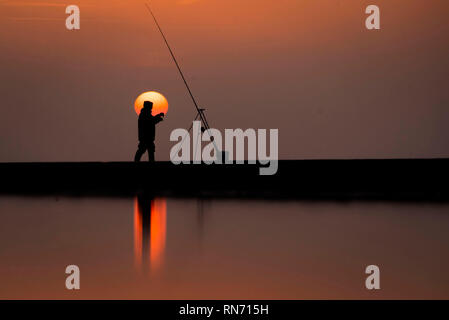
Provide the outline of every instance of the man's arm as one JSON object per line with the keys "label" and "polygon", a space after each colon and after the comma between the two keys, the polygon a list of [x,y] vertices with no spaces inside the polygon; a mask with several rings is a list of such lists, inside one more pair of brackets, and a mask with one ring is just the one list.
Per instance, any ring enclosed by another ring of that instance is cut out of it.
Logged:
{"label": "man's arm", "polygon": [[159,113],[158,115],[154,116],[154,120],[155,124],[156,124],[164,120],[164,113]]}

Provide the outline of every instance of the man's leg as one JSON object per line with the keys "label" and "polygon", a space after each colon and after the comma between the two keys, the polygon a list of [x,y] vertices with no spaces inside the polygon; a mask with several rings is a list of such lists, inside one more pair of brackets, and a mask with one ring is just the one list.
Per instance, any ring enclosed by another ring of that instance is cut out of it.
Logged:
{"label": "man's leg", "polygon": [[155,146],[154,142],[153,142],[149,144],[148,148],[148,152],[149,162],[155,162]]}
{"label": "man's leg", "polygon": [[135,162],[139,162],[142,156],[145,152],[146,150],[145,146],[141,143],[139,143],[138,147],[138,151],[137,149],[134,160]]}

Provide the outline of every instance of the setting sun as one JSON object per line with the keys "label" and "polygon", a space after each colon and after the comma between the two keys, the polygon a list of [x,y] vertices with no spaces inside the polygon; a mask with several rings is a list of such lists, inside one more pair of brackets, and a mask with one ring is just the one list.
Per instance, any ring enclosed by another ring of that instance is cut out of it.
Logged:
{"label": "setting sun", "polygon": [[143,94],[139,95],[134,104],[134,108],[137,114],[139,115],[141,110],[143,106],[144,101],[149,101],[153,102],[153,106],[152,113],[153,116],[158,114],[162,112],[162,113],[166,114],[168,110],[168,102],[166,98],[161,94],[155,91],[148,91],[150,92],[141,93]]}

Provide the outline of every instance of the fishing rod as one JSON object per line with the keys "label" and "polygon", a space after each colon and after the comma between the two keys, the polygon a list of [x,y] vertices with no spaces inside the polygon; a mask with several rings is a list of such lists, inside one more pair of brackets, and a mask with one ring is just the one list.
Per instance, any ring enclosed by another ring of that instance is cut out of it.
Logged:
{"label": "fishing rod", "polygon": [[[146,7],[151,15],[159,31],[162,36],[165,43],[178,70],[190,96],[198,114],[195,120],[199,116],[204,127],[202,131],[207,130],[210,136],[209,129],[210,128],[204,113],[205,109],[199,108],[199,107],[187,81],[174,54],[156,18],[148,2],[148,3],[145,3]],[[211,141],[213,141],[213,136],[210,135]]]}

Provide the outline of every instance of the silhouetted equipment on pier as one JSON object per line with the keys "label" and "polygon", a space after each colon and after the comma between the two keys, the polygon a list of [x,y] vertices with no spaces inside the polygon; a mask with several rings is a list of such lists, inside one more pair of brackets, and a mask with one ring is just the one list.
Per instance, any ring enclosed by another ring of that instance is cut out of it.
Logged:
{"label": "silhouetted equipment on pier", "polygon": [[94,195],[117,196],[129,197],[144,191],[155,196],[196,197],[238,197],[282,199],[334,199],[339,200],[362,199],[445,201],[449,200],[449,159],[403,159],[401,160],[290,160],[280,161],[277,174],[270,176],[259,176],[259,164],[231,164],[225,165],[185,164],[175,165],[169,162],[157,162],[153,164],[125,162],[59,163],[0,163],[1,182],[0,194],[52,194],[89,196]]}

